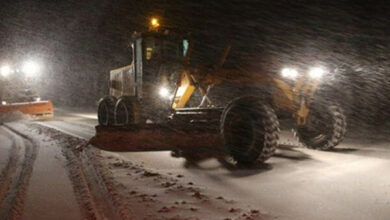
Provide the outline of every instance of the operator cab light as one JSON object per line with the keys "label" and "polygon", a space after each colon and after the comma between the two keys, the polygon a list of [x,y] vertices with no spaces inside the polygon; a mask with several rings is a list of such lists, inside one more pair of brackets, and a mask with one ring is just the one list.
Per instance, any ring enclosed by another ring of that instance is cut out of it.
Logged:
{"label": "operator cab light", "polygon": [[319,67],[315,67],[313,68],[309,71],[309,74],[312,79],[313,78],[318,79],[322,77],[324,73],[325,72],[323,68]]}
{"label": "operator cab light", "polygon": [[7,77],[11,72],[11,68],[10,67],[6,65],[7,66],[2,66],[0,70],[1,74],[3,77]]}
{"label": "operator cab light", "polygon": [[298,74],[297,70],[296,70],[292,68],[285,68],[283,69],[282,69],[281,73],[284,78],[296,79],[294,78],[296,78]]}
{"label": "operator cab light", "polygon": [[150,27],[151,29],[155,29],[159,28],[160,24],[158,19],[156,17],[152,17],[150,21]]}

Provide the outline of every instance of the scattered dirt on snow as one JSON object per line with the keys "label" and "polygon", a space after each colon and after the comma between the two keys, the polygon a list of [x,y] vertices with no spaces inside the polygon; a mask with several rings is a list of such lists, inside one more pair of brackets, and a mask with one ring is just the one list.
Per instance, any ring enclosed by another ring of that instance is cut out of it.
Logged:
{"label": "scattered dirt on snow", "polygon": [[185,181],[185,176],[178,174],[175,175],[171,173],[167,175],[154,170],[147,169],[143,165],[135,164],[119,159],[113,153],[102,152],[102,162],[104,166],[109,168],[109,175],[111,175],[115,185],[125,197],[132,212],[137,217],[134,219],[175,219],[179,220],[184,219],[264,219],[268,217],[260,213],[260,211],[235,202],[235,201],[227,199],[219,195],[209,195],[203,186],[198,186],[194,183]]}

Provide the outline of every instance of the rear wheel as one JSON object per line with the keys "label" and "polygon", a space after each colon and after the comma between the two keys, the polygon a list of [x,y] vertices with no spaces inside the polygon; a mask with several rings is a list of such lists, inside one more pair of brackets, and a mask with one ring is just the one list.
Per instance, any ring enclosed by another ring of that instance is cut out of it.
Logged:
{"label": "rear wheel", "polygon": [[279,123],[275,114],[272,108],[262,102],[262,100],[256,97],[242,97],[232,101],[225,109],[222,115],[222,121],[221,130],[225,146],[228,152],[237,163],[246,164],[252,164],[256,162],[263,162],[270,158],[275,151],[277,145],[279,129]]}
{"label": "rear wheel", "polygon": [[113,125],[114,123],[114,110],[115,106],[116,98],[112,96],[108,96],[103,98],[99,101],[98,108],[98,119],[99,125],[106,126]]}
{"label": "rear wheel", "polygon": [[342,141],[345,135],[347,126],[346,117],[343,110],[339,105],[335,104],[330,104],[325,107],[321,109],[317,108],[310,111],[306,125],[298,127],[296,134],[301,143],[303,143],[306,147],[314,149],[327,150],[333,149],[337,145]]}
{"label": "rear wheel", "polygon": [[139,123],[140,118],[139,116],[140,110],[138,100],[134,97],[125,96],[120,98],[119,98],[115,106],[115,121],[117,125],[127,125]]}

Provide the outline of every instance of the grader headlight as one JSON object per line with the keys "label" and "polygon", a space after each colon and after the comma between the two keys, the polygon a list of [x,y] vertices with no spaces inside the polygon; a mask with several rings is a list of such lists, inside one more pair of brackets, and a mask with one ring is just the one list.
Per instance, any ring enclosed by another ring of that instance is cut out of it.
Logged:
{"label": "grader headlight", "polygon": [[309,75],[310,77],[315,79],[319,79],[324,75],[325,71],[323,68],[319,67],[315,67],[311,69],[310,68]]}
{"label": "grader headlight", "polygon": [[168,89],[165,87],[161,87],[159,91],[159,95],[163,98],[168,99],[170,97],[170,93],[169,89]]}
{"label": "grader headlight", "polygon": [[291,79],[295,79],[298,75],[298,71],[296,69],[290,68],[286,68],[282,69],[281,73],[282,77]]}

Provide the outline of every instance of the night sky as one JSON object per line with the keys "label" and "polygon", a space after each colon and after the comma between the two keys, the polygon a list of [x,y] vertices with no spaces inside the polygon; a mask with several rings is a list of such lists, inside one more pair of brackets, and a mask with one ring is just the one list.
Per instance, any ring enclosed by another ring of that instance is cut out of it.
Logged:
{"label": "night sky", "polygon": [[374,92],[387,101],[387,97],[383,97],[389,81],[390,31],[389,5],[384,1],[234,1],[196,1],[162,0],[158,1],[144,0],[103,0],[99,1],[85,0],[81,1],[71,0],[48,1],[4,0],[0,2],[0,62],[13,64],[28,59],[37,60],[45,66],[42,76],[41,93],[58,105],[87,106],[94,107],[98,99],[107,93],[108,70],[130,63],[129,39],[134,30],[142,31],[147,29],[148,19],[152,14],[162,18],[162,23],[168,27],[192,33],[194,38],[202,42],[200,58],[207,60],[219,51],[227,40],[232,41],[234,50],[231,58],[262,57],[258,60],[264,63],[266,71],[273,71],[271,67],[267,70],[268,62],[276,57],[278,64],[295,62],[304,65],[319,61],[330,63],[335,66],[346,65],[356,68],[364,68],[379,75],[370,78]]}

